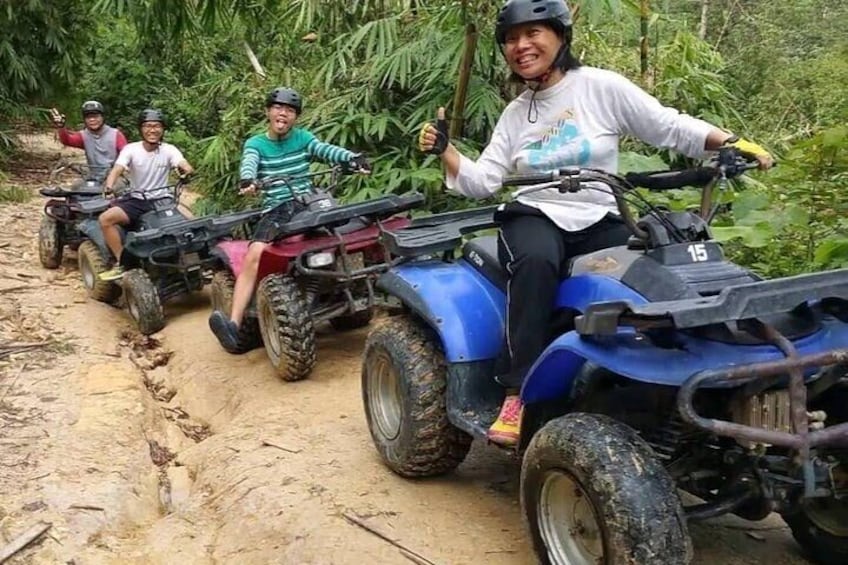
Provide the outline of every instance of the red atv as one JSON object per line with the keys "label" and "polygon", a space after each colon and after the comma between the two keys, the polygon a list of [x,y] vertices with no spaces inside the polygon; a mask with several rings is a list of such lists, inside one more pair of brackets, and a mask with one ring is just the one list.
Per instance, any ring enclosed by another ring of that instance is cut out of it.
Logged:
{"label": "red atv", "polygon": [[[407,216],[395,216],[421,205],[425,199],[422,194],[388,195],[374,200],[344,205],[337,205],[330,193],[339,181],[341,168],[335,168],[306,175],[312,177],[330,175],[327,186],[296,197],[298,210],[284,227],[278,239],[268,247],[260,260],[256,292],[239,329],[239,350],[244,353],[264,343],[270,361],[281,378],[287,381],[301,380],[309,375],[316,361],[315,326],[326,320],[335,330],[349,330],[365,326],[370,322],[375,306],[381,302],[374,288],[375,279],[391,266],[392,258],[380,241],[381,230],[397,230],[410,224]],[[211,286],[212,309],[230,313],[235,280],[241,271],[250,241],[239,240],[220,242],[213,251],[221,260],[221,269],[214,274]],[[263,187],[275,182],[292,182],[292,177],[276,177],[263,180]]]}

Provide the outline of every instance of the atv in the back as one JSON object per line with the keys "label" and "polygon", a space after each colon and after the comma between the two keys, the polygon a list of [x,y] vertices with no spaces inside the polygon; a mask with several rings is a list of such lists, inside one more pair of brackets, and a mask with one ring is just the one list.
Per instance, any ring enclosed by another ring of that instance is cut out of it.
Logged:
{"label": "atv in the back", "polygon": [[[686,523],[731,513],[753,521],[780,512],[797,540],[818,563],[848,564],[848,268],[767,281],[725,258],[720,246],[712,240],[709,224],[717,209],[712,202],[713,189],[750,167],[729,148],[706,168],[624,176],[579,168],[508,178],[503,185],[530,185],[513,193],[555,188],[561,191],[611,190],[633,235],[628,245],[601,250],[574,259],[551,308],[550,344],[532,366],[522,388],[520,501],[539,561],[552,564],[687,563],[693,556]],[[423,477],[451,471],[464,460],[474,437],[484,439],[504,400],[505,390],[494,380],[496,361],[503,347],[508,276],[498,259],[496,238],[482,235],[463,245],[463,235],[495,227],[492,208],[417,219],[408,228],[384,235],[389,251],[408,260],[382,275],[377,286],[403,302],[399,315],[370,332],[363,358],[363,401],[373,441],[388,468],[405,477]],[[692,185],[704,187],[700,212],[673,212],[652,207],[632,187],[662,190]],[[675,489],[695,494],[702,502],[684,507]],[[627,202],[638,202],[648,213],[637,222],[631,215]]]}
{"label": "atv in the back", "polygon": [[[108,207],[108,200],[102,196],[102,182],[108,170],[93,169],[85,165],[70,163],[61,163],[51,170],[48,186],[40,189],[40,194],[47,198],[38,234],[38,245],[40,262],[46,269],[56,269],[61,265],[65,247],[77,251],[84,242],[92,237],[97,237],[100,231],[97,222],[98,215]],[[78,177],[69,189],[64,189],[59,186],[60,176],[67,171],[75,173]]]}
{"label": "atv in the back", "polygon": [[154,202],[155,209],[143,215],[139,221],[139,230],[125,233],[121,264],[126,270],[119,281],[104,281],[99,278],[100,273],[106,271],[111,261],[111,253],[105,245],[94,247],[79,262],[85,286],[92,297],[103,302],[116,303],[121,294],[130,314],[137,324],[140,332],[147,335],[163,329],[165,321],[162,305],[168,300],[193,291],[199,291],[212,280],[212,268],[218,261],[211,251],[219,241],[231,237],[235,229],[257,217],[261,211],[251,210],[223,215],[194,218],[187,217],[179,207],[180,192],[184,183],[181,179],[176,185],[169,187],[173,192],[171,197],[159,198]]}
{"label": "atv in the back", "polygon": [[[267,354],[278,375],[284,380],[295,381],[307,377],[316,362],[316,325],[326,320],[335,330],[350,330],[368,325],[380,298],[375,291],[374,280],[391,266],[392,259],[380,242],[381,229],[400,229],[409,223],[409,218],[398,215],[422,204],[424,200],[421,194],[390,195],[368,201],[338,206],[330,194],[340,178],[341,168],[312,172],[309,176],[331,175],[328,184],[307,195],[297,195],[295,204],[297,210],[289,222],[282,226],[278,239],[265,250],[260,261],[257,279],[259,283],[252,302],[239,329],[239,349],[246,352],[264,343]],[[250,241],[224,241],[217,246],[216,253],[221,259],[222,271],[216,274],[212,288],[213,309],[230,313],[234,281],[241,271]],[[263,182],[291,182],[293,178],[271,178]]]}

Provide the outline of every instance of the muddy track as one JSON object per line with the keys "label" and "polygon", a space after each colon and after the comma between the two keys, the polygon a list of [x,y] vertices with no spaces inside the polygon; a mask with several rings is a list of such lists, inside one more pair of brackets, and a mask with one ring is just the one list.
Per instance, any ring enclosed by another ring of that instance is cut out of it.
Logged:
{"label": "muddy track", "polygon": [[[355,523],[360,521],[436,564],[534,564],[518,505],[518,461],[476,443],[458,471],[437,479],[408,481],[391,474],[379,461],[365,424],[359,387],[360,356],[368,330],[339,334],[323,328],[318,337],[318,365],[308,380],[289,384],[276,377],[262,349],[237,357],[222,351],[207,328],[208,296],[202,292],[166,306],[167,327],[148,339],[134,332],[125,311],[86,299],[71,255],[55,273],[39,267],[35,237],[41,215],[38,198],[24,205],[0,205],[0,221],[6,228],[0,238],[0,342],[42,344],[0,359],[0,547],[39,520],[53,524],[45,534],[10,560],[14,563],[181,563],[390,564],[415,562],[413,557]],[[696,564],[768,563],[772,565],[806,563],[780,518],[754,524],[729,517],[692,526]],[[32,187],[41,173],[33,167]]]}

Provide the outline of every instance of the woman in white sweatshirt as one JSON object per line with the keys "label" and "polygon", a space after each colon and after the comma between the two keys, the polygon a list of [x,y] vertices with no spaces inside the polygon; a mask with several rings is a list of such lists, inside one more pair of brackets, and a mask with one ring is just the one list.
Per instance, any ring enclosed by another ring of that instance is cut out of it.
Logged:
{"label": "woman in white sweatshirt", "polygon": [[[772,158],[763,148],[695,118],[661,105],[656,99],[618,73],[582,65],[571,53],[572,16],[564,0],[508,0],[500,11],[495,28],[496,39],[514,76],[529,87],[508,105],[500,117],[490,141],[476,162],[462,155],[448,140],[444,120],[423,127],[417,140],[422,151],[439,155],[445,169],[448,188],[471,198],[485,198],[500,189],[503,176],[518,172],[546,172],[569,166],[592,167],[616,173],[620,137],[628,134],[657,147],[671,148],[694,158],[728,144],[757,159],[763,169],[772,166]],[[510,276],[507,294],[507,346],[510,370],[496,377],[507,395],[498,418],[489,431],[489,440],[508,446],[518,443],[522,410],[518,392],[530,366],[548,344],[548,326],[558,285],[572,257],[626,242],[629,232],[620,220],[612,193],[593,190],[562,194],[554,189],[531,193],[501,207],[495,218],[500,222],[499,257]]]}

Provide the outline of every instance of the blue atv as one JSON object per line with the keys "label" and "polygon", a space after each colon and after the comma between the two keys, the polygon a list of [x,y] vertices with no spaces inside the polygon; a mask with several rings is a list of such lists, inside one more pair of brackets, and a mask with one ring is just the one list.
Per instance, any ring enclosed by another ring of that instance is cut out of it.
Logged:
{"label": "blue atv", "polygon": [[[521,391],[524,407],[518,453],[522,453],[520,500],[539,561],[554,564],[686,563],[693,557],[687,522],[732,513],[752,521],[779,512],[805,550],[820,563],[848,564],[848,269],[768,280],[726,260],[708,227],[717,209],[712,194],[751,167],[733,150],[722,150],[711,163],[694,169],[619,176],[585,168],[507,178],[503,185],[524,186],[512,195],[556,187],[562,192],[599,189],[599,182],[614,193],[622,218],[633,234],[628,243],[575,258],[559,290],[552,319],[554,338],[532,367]],[[497,416],[505,391],[492,379],[505,339],[506,274],[498,261],[496,237],[483,235],[463,244],[465,235],[495,228],[492,207],[416,219],[408,228],[384,234],[388,249],[402,260],[379,280],[378,287],[400,301],[397,315],[370,332],[363,358],[362,381],[364,407],[373,441],[386,466],[403,477],[426,477],[448,472],[465,460],[473,438],[483,438]],[[633,187],[661,190],[688,186],[703,188],[700,210],[673,212],[651,206]],[[677,488],[701,499],[684,507]],[[644,214],[637,222],[627,204],[639,204]]]}

